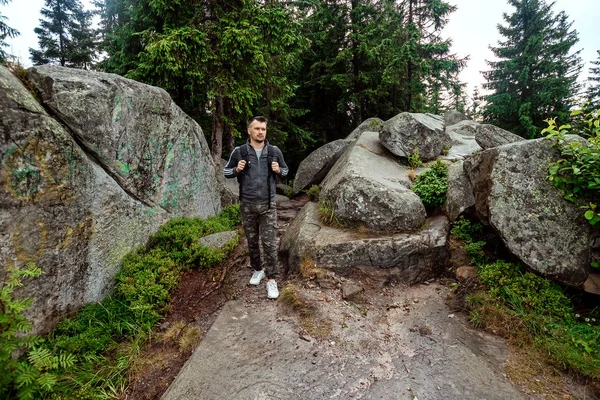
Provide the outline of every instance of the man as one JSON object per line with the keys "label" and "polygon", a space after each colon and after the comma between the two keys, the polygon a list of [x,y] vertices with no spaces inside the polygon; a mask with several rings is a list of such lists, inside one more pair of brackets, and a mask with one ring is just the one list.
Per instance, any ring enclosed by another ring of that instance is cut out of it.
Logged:
{"label": "man", "polygon": [[[267,129],[267,121],[265,117],[258,116],[251,119],[247,128],[249,139],[247,143],[234,149],[223,171],[226,178],[237,178],[239,184],[240,200],[240,209],[244,231],[248,242],[251,266],[254,272],[250,281],[250,285],[258,285],[267,274],[267,292],[268,298],[275,299],[279,296],[276,280],[278,266],[277,254],[278,250],[277,221],[275,198],[276,176],[285,177],[289,171],[280,149],[275,146],[269,145],[266,139]],[[260,243],[261,244],[266,268],[262,267]]]}

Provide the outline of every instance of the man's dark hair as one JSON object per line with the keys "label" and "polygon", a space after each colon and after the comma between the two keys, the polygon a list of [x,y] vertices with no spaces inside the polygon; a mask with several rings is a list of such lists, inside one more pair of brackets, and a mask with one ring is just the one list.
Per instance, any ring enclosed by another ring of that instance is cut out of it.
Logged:
{"label": "man's dark hair", "polygon": [[268,119],[266,117],[262,116],[253,116],[248,123],[248,128],[249,128],[253,121],[257,121],[261,123],[268,123]]}

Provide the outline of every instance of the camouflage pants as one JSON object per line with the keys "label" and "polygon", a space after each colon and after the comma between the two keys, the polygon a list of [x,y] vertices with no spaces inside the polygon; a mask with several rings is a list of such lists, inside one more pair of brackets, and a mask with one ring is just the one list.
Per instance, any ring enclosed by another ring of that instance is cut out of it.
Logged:
{"label": "camouflage pants", "polygon": [[268,204],[250,204],[240,203],[240,211],[245,235],[247,239],[251,266],[255,270],[259,270],[263,268],[261,257],[261,243],[262,245],[262,253],[264,260],[264,267],[265,273],[268,278],[274,278],[277,274],[278,256],[277,215],[275,202],[271,202],[270,209]]}

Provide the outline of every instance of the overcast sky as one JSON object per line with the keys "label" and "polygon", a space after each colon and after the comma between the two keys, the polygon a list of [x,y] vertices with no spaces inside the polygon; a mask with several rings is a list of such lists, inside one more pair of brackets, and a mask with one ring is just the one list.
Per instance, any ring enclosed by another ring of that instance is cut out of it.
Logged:
{"label": "overcast sky", "polygon": [[[488,69],[485,60],[493,60],[493,54],[489,49],[489,45],[496,45],[500,37],[496,26],[503,22],[502,12],[512,13],[513,8],[504,0],[448,0],[459,8],[450,17],[450,21],[444,32],[444,36],[453,39],[453,51],[460,56],[471,56],[467,66],[461,75],[461,80],[468,83],[469,95],[475,85],[480,85],[484,80],[480,72]],[[587,78],[590,62],[597,59],[596,51],[600,49],[600,0],[555,0],[554,13],[564,10],[573,22],[572,28],[578,31],[579,39],[576,49],[583,49],[581,56],[585,64],[580,79]],[[39,12],[44,5],[44,0],[14,0],[6,6],[0,6],[0,13],[8,18],[7,24],[21,32],[20,37],[6,40],[12,46],[5,50],[19,57],[23,65],[30,66],[28,48],[37,48],[37,37],[33,30],[39,23],[40,16]],[[91,8],[89,0],[83,0],[84,6]]]}

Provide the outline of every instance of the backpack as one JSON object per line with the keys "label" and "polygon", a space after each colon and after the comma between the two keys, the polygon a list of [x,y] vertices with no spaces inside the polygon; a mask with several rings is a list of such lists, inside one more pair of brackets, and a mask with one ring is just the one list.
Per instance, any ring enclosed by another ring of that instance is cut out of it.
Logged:
{"label": "backpack", "polygon": [[[278,159],[272,155],[274,152],[274,148],[271,144],[267,144],[266,147],[267,153],[268,173],[267,178],[268,192],[269,200],[271,197],[271,192],[270,177],[273,172],[271,168],[271,163],[274,161],[278,161]],[[244,145],[240,146],[241,158],[243,160],[247,163],[250,161],[248,156],[250,144],[246,143]],[[241,184],[240,186],[240,201],[241,199]],[[269,202],[269,209],[270,207],[270,200]]]}
{"label": "backpack", "polygon": [[[274,146],[270,145],[272,144],[268,144],[266,145],[267,149],[267,153],[269,170],[271,172],[270,166],[273,161],[277,160],[277,157],[272,156]],[[248,154],[249,150],[247,149],[251,146],[247,143],[243,144],[245,145],[240,146],[241,158],[243,160],[247,163],[249,162]]]}

